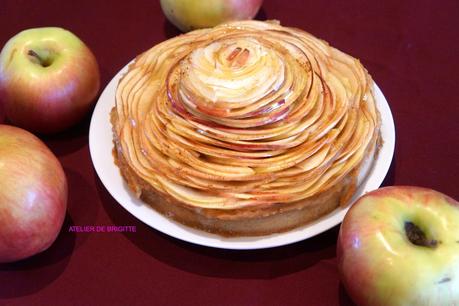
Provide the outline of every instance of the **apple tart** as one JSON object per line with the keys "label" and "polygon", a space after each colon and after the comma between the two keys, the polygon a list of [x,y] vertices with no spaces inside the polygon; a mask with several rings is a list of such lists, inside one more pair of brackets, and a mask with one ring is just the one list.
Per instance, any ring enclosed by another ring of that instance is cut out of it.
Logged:
{"label": "apple tart", "polygon": [[265,235],[289,230],[312,221],[347,203],[368,171],[377,153],[380,139],[380,116],[375,104],[372,79],[358,60],[330,46],[325,42],[302,30],[280,26],[279,22],[239,21],[187,33],[160,43],[137,57],[119,83],[116,92],[116,105],[111,112],[116,162],[130,189],[140,198],[164,215],[189,226],[226,236],[242,236]]}

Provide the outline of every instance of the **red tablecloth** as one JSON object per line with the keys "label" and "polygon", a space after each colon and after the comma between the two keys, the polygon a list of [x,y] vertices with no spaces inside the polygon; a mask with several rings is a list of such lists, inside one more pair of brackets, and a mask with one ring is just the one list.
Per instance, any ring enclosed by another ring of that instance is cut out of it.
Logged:
{"label": "red tablecloth", "polygon": [[[258,251],[229,251],[196,246],[171,238],[152,229],[136,219],[115,202],[99,181],[91,162],[88,145],[89,114],[84,122],[64,133],[43,138],[63,164],[69,183],[68,214],[60,236],[49,250],[33,258],[14,264],[0,265],[0,301],[10,305],[256,305],[352,305],[338,279],[335,255],[338,227],[305,241],[288,246]],[[329,42],[334,46],[361,59],[389,101],[396,124],[396,150],[394,160],[384,185],[417,185],[433,188],[459,199],[458,179],[459,89],[459,21],[459,1],[342,1],[266,0],[257,18],[278,19],[285,25],[302,28]],[[56,1],[17,1],[1,0],[0,5],[0,46],[22,29],[43,26],[59,26],[69,29],[83,39],[94,52],[100,65],[103,87],[132,57],[179,32],[164,19],[158,1]],[[70,225],[134,225],[138,230],[134,233],[73,233],[68,230]]]}

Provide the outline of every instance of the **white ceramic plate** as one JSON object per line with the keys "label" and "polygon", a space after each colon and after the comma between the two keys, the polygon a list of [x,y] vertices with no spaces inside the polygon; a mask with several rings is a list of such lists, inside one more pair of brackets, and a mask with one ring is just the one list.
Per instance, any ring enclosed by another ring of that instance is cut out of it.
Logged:
{"label": "white ceramic plate", "polygon": [[[325,231],[340,223],[349,208],[340,208],[308,225],[284,233],[258,237],[227,238],[212,234],[185,226],[163,216],[134,196],[130,191],[121,176],[112,156],[112,150],[113,146],[111,124],[109,120],[110,111],[115,104],[115,91],[120,78],[128,71],[126,65],[110,82],[101,95],[93,113],[90,126],[89,137],[90,154],[96,171],[105,187],[118,203],[134,216],[148,225],[157,230],[173,237],[189,242],[205,246],[229,249],[257,249],[281,246],[307,239]],[[382,116],[382,131],[383,144],[371,171],[352,200],[353,201],[358,197],[367,192],[378,188],[383,181],[390,167],[395,145],[395,131],[393,119],[389,106],[379,87],[375,84],[375,92],[377,104]]]}

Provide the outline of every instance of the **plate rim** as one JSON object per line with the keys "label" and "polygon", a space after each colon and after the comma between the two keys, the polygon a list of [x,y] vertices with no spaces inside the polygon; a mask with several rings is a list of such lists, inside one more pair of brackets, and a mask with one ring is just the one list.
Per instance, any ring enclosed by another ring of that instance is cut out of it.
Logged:
{"label": "plate rim", "polygon": [[[89,149],[92,162],[98,176],[105,188],[118,204],[136,218],[152,228],[167,235],[183,241],[203,246],[222,249],[245,250],[263,249],[284,246],[311,238],[332,228],[341,223],[346,213],[357,198],[369,191],[379,188],[389,171],[395,151],[395,126],[392,113],[388,102],[378,85],[374,81],[374,90],[377,107],[381,115],[381,137],[383,141],[378,154],[371,168],[369,173],[348,205],[344,209],[340,207],[315,221],[287,232],[251,237],[224,237],[186,226],[161,214],[139,199],[134,196],[125,183],[118,168],[115,164],[112,152],[113,148],[112,131],[110,120],[110,111],[115,105],[115,93],[118,82],[127,71],[133,60],[116,73],[103,90],[96,104],[91,118],[89,130]],[[100,152],[108,140],[110,144],[108,153],[102,156]],[[115,183],[110,182],[109,173],[115,175]],[[164,224],[153,224],[159,220]],[[110,136],[105,140],[107,132]],[[105,130],[100,128],[100,123]],[[101,140],[99,136],[103,136]]]}

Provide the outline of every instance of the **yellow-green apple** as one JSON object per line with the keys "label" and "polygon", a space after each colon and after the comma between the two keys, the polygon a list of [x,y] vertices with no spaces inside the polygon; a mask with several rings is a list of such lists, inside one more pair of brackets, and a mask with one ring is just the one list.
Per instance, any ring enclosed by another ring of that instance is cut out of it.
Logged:
{"label": "yellow-green apple", "polygon": [[252,19],[257,13],[264,0],[160,0],[161,7],[168,20],[184,32],[200,28],[212,27],[218,24],[230,21]]}
{"label": "yellow-green apple", "polygon": [[26,258],[45,250],[54,242],[62,226],[66,212],[68,191],[66,176],[59,161],[43,142],[31,133],[23,129],[7,125],[0,125],[0,262],[11,262]]}
{"label": "yellow-green apple", "polygon": [[410,305],[459,305],[459,202],[437,191],[419,187],[393,186],[379,189],[363,196],[351,207],[344,219],[340,229],[337,250],[338,264],[341,280],[346,290],[357,305],[387,306]]}
{"label": "yellow-green apple", "polygon": [[56,27],[44,27],[25,30],[12,37],[5,45],[0,54],[0,100],[4,105],[6,116],[13,124],[31,131],[43,133],[52,133],[61,131],[71,126],[80,120],[87,112],[95,99],[100,87],[100,76],[99,69],[96,59],[90,49],[74,34],[64,29]]}

